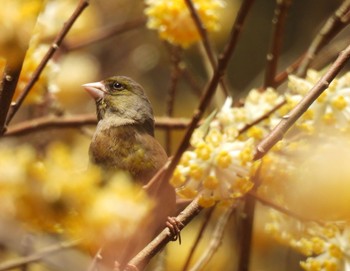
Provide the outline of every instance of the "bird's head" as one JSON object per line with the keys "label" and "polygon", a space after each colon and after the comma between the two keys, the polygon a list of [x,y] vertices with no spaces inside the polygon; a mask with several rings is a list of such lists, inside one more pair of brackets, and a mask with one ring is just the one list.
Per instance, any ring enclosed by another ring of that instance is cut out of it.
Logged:
{"label": "bird's head", "polygon": [[84,84],[83,86],[90,95],[95,99],[97,110],[97,116],[99,121],[105,119],[116,120],[123,124],[123,120],[127,124],[139,124],[144,125],[147,130],[152,129],[153,132],[154,120],[153,113],[151,105],[141,85],[137,83],[130,78],[123,76],[114,76],[98,82]]}

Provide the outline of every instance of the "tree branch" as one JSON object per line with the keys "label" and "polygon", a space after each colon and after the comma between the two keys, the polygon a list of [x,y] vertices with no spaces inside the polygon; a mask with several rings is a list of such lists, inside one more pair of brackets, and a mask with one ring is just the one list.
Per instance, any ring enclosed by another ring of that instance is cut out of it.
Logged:
{"label": "tree branch", "polygon": [[205,217],[203,222],[196,239],[193,245],[192,246],[190,251],[188,255],[185,263],[183,268],[181,269],[184,271],[188,270],[188,268],[193,256],[196,249],[197,248],[200,241],[201,240],[205,230],[207,227],[210,221],[214,210],[215,210],[215,205],[214,207],[209,209]]}
{"label": "tree branch", "polygon": [[[24,135],[35,132],[45,129],[54,128],[77,128],[88,125],[96,125],[97,123],[96,114],[82,114],[80,115],[64,116],[60,117],[54,116],[47,116],[33,119],[16,124],[9,127],[4,136],[19,136]],[[189,120],[181,118],[156,117],[156,128],[161,129],[184,129],[188,127]]]}
{"label": "tree branch", "polygon": [[281,52],[283,37],[284,30],[287,17],[287,13],[292,1],[293,0],[277,0],[275,9],[274,13],[274,17],[272,20],[273,31],[270,48],[266,58],[266,70],[265,75],[264,88],[271,87],[275,87],[275,77],[276,75],[278,62]]}
{"label": "tree branch", "polygon": [[67,51],[78,50],[89,45],[96,43],[114,36],[125,33],[126,32],[144,26],[146,22],[146,18],[141,18],[112,26],[97,30],[87,35],[87,37],[79,39],[80,40],[74,40],[65,42],[63,46]]}
{"label": "tree branch", "polygon": [[288,130],[310,106],[322,93],[329,85],[336,76],[344,66],[350,57],[350,45],[348,45],[339,55],[338,57],[328,70],[316,84],[298,104],[286,115],[282,119],[278,125],[257,145],[254,160],[262,158],[278,141],[282,139],[284,135]]}
{"label": "tree branch", "polygon": [[[125,270],[134,270],[135,267],[141,271],[148,263],[158,252],[164,248],[166,244],[172,240],[172,237],[168,228],[166,228],[157,236],[140,252],[129,262]],[[188,224],[193,218],[197,216],[202,209],[198,204],[197,200],[195,199],[178,215],[176,219],[181,223],[180,230]]]}
{"label": "tree branch", "polygon": [[47,256],[51,254],[59,252],[65,249],[71,248],[78,245],[80,241],[66,241],[68,242],[59,243],[41,250],[37,252],[27,256],[5,262],[0,265],[0,271],[10,270],[13,269],[18,268],[24,265],[37,262],[41,260]]}
{"label": "tree branch", "polygon": [[[216,60],[214,55],[214,51],[210,43],[208,35],[205,26],[204,26],[198,13],[197,12],[192,0],[185,0],[185,2],[189,10],[193,20],[199,33],[201,37],[202,43],[211,65],[213,70],[215,70],[217,65]],[[228,96],[228,92],[227,87],[222,78],[220,80],[220,85],[224,93],[225,98],[226,97]]]}
{"label": "tree branch", "polygon": [[162,181],[169,181],[170,178],[183,153],[189,146],[189,142],[192,134],[195,128],[197,127],[200,120],[203,115],[205,110],[208,106],[214,94],[220,80],[225,72],[225,71],[230,60],[237,43],[239,37],[245,20],[254,1],[255,0],[244,0],[235,21],[231,33],[230,38],[223,52],[219,58],[218,64],[210,81],[207,87],[200,100],[200,103],[195,111],[191,121],[183,139],[182,140],[179,147],[177,151],[166,170]]}
{"label": "tree branch", "polygon": [[25,87],[23,91],[19,96],[16,102],[11,104],[11,107],[8,114],[6,121],[6,125],[8,125],[22,104],[24,100],[36,82],[39,78],[46,65],[60,46],[64,39],[67,34],[77,19],[83,11],[89,4],[88,0],[81,0],[72,15],[64,25],[60,32],[55,39],[50,48],[47,52],[34,72],[29,82]]}
{"label": "tree branch", "polygon": [[23,55],[20,66],[14,70],[12,70],[8,67],[5,67],[5,69],[1,83],[0,90],[0,136],[1,136],[6,132],[6,128],[5,123],[6,123],[6,119],[11,103],[12,99],[14,95],[17,84],[22,68],[24,59],[24,55]]}
{"label": "tree branch", "polygon": [[233,204],[232,205],[227,207],[226,209],[221,215],[216,223],[214,230],[211,237],[211,241],[207,248],[205,252],[203,252],[200,258],[196,263],[190,270],[191,271],[196,271],[203,270],[205,267],[209,262],[214,255],[217,250],[222,242],[223,237],[225,228],[232,214],[236,207],[236,206],[237,205]]}
{"label": "tree branch", "polygon": [[308,49],[305,57],[302,61],[297,71],[296,75],[300,77],[304,77],[308,68],[309,68],[311,62],[322,48],[329,43],[329,41],[335,37],[345,26],[349,24],[350,20],[350,0],[345,0],[326,22],[319,32],[310,45]]}

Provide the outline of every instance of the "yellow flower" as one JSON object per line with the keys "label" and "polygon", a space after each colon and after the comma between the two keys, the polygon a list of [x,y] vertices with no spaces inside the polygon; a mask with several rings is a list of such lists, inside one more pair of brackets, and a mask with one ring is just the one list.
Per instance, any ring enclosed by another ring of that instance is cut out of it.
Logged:
{"label": "yellow flower", "polygon": [[[195,25],[188,9],[184,1],[182,0],[147,0],[146,3],[149,6],[145,9],[145,13],[148,17],[148,21],[147,26],[151,29],[157,30],[161,39],[167,40],[169,42],[183,47],[187,47],[196,41],[200,40],[200,36]],[[219,23],[219,12],[224,6],[224,1],[220,0],[193,0],[193,3],[204,27],[209,31],[216,31],[220,28]]]}

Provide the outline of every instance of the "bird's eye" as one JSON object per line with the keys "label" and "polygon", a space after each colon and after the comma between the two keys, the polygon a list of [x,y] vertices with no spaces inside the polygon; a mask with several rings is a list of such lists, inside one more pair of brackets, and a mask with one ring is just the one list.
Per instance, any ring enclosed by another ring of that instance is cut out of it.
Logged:
{"label": "bird's eye", "polygon": [[120,90],[124,89],[124,87],[121,83],[117,82],[114,82],[112,85],[113,90]]}

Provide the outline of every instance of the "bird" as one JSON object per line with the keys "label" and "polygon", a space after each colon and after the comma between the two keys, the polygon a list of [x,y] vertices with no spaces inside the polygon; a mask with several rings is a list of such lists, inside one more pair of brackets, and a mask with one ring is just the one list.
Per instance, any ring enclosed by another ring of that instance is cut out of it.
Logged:
{"label": "bird", "polygon": [[[108,173],[120,170],[127,172],[135,182],[145,186],[160,168],[162,168],[167,161],[168,157],[164,149],[154,136],[154,117],[151,104],[142,86],[129,77],[119,75],[110,77],[99,82],[89,83],[83,85],[86,91],[92,96],[96,103],[97,125],[95,132],[90,143],[89,152],[91,162],[101,167],[104,171]],[[124,254],[123,258],[117,259],[121,265],[125,264],[130,257],[135,255],[141,247],[151,240],[164,226],[169,216],[171,216],[175,210],[176,199],[175,190],[168,182],[159,182],[146,191],[154,201],[155,206],[152,212],[151,222],[140,230],[135,238],[144,240],[137,240],[138,245],[132,244],[130,251]]]}

